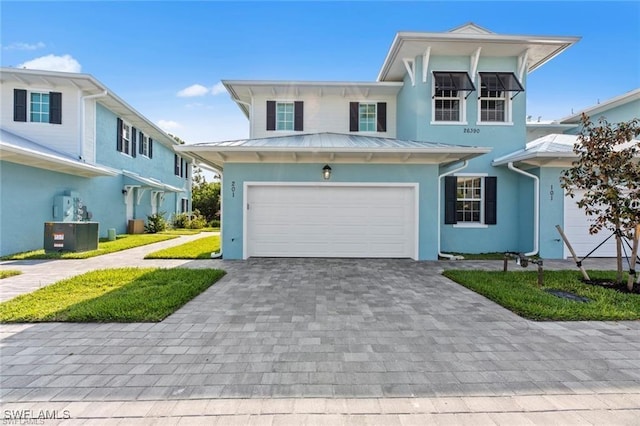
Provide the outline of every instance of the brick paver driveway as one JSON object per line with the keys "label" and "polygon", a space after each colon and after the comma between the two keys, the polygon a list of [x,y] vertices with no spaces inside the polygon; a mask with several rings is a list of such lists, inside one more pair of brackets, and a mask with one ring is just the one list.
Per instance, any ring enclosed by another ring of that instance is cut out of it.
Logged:
{"label": "brick paver driveway", "polygon": [[[2,401],[74,401],[289,397],[431,397],[469,395],[484,396],[614,393],[640,394],[640,322],[528,322],[439,275],[443,263],[402,260],[261,259],[245,261],[195,261],[187,267],[224,267],[229,275],[162,323],[124,324],[66,324],[2,325]],[[484,267],[480,264],[465,263],[469,267]]]}

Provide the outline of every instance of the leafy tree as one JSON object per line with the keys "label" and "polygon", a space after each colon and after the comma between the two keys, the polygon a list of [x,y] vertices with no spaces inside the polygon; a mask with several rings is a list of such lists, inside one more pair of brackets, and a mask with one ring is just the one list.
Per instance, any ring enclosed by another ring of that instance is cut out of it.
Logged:
{"label": "leafy tree", "polygon": [[170,133],[167,134],[170,136],[176,141],[180,144],[185,144],[185,141],[180,138],[179,137],[174,135]]}
{"label": "leafy tree", "polygon": [[617,281],[622,282],[623,265],[622,260],[622,237],[631,238],[633,230],[640,221],[640,165],[638,161],[640,147],[631,141],[640,134],[640,119],[635,118],[627,122],[609,123],[602,117],[596,126],[589,117],[583,114],[581,118],[582,129],[574,148],[578,158],[570,169],[564,171],[561,178],[561,186],[567,190],[567,194],[573,198],[576,190],[585,190],[584,197],[576,204],[585,211],[586,215],[594,218],[594,223],[590,226],[589,233],[596,234],[604,228],[615,232],[617,251]]}
{"label": "leafy tree", "polygon": [[192,179],[192,206],[194,211],[197,209],[207,222],[211,222],[219,218],[220,202],[219,204],[220,190],[220,182],[207,182],[206,178],[199,167],[195,167]]}

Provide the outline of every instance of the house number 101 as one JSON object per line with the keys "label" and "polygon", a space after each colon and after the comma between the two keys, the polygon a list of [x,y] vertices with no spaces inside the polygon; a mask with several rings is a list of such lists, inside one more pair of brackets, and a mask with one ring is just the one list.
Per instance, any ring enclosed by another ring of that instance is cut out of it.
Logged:
{"label": "house number 101", "polygon": [[476,133],[474,134],[480,133],[480,129],[476,128],[464,128],[463,131],[463,133]]}

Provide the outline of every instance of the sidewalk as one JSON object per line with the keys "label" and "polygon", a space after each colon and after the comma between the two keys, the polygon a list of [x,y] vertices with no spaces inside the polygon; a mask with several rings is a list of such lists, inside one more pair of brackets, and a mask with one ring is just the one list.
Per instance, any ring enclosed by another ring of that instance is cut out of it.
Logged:
{"label": "sidewalk", "polygon": [[40,288],[64,279],[94,270],[109,268],[134,267],[159,267],[168,268],[177,267],[193,261],[187,259],[183,260],[177,259],[143,259],[148,254],[163,249],[179,245],[198,239],[218,234],[213,232],[204,232],[194,235],[182,235],[176,238],[117,252],[85,259],[51,260],[18,260],[0,261],[0,270],[20,270],[22,274],[3,279],[0,283],[0,302],[6,301],[19,295],[32,292]]}

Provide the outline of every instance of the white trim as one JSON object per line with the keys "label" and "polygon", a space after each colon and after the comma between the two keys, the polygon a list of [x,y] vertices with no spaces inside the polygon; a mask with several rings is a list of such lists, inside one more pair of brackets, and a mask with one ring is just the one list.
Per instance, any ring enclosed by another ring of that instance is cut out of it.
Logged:
{"label": "white trim", "polygon": [[[503,91],[504,98],[483,98],[481,95],[482,91],[481,84],[481,77],[479,72],[477,74],[479,85],[477,89],[478,94],[477,99],[477,115],[476,126],[485,126],[489,125],[500,126],[512,126],[513,124],[512,104],[513,104],[511,97],[507,91]],[[481,121],[481,116],[482,112],[481,107],[481,103],[483,99],[488,100],[504,100],[505,104],[505,121]]]}
{"label": "white trim", "polygon": [[403,58],[402,60],[406,70],[410,78],[413,87],[414,85],[415,87],[415,60],[413,59]]}
{"label": "white trim", "polygon": [[247,209],[248,201],[248,193],[249,187],[257,187],[275,186],[286,187],[286,186],[295,187],[385,187],[412,188],[414,192],[414,221],[415,233],[413,260],[419,260],[419,215],[420,211],[419,206],[419,183],[395,182],[294,182],[272,181],[245,181],[243,184],[243,199],[242,212],[243,218],[242,241],[243,245],[242,252],[242,260],[248,259],[248,237],[247,233],[248,219]]}
{"label": "white trim", "polygon": [[431,46],[427,46],[423,55],[422,74],[422,79],[423,83],[426,83],[427,79],[429,62],[430,60]]}
{"label": "white trim", "polygon": [[483,223],[471,222],[465,222],[461,223],[457,223],[452,225],[453,228],[487,228],[490,226]]}
{"label": "white trim", "polygon": [[[467,125],[466,106],[466,98],[463,94],[463,91],[458,90],[458,95],[457,99],[459,100],[460,109],[459,113],[460,121],[439,121],[435,120],[436,109],[435,104],[438,99],[435,95],[436,91],[436,79],[432,75],[431,94],[431,125],[438,125],[442,124],[449,125]],[[468,73],[468,70],[447,70],[451,72],[455,72]],[[457,98],[439,98],[442,100],[450,99],[453,100]]]}

